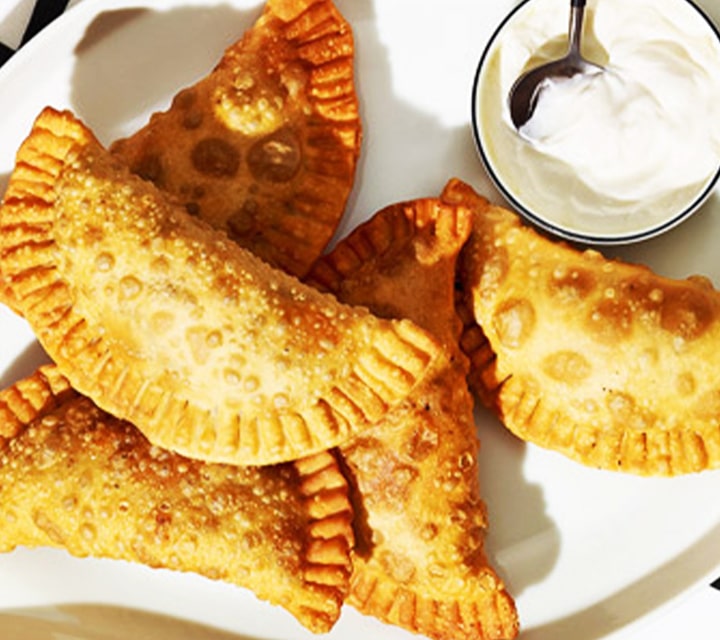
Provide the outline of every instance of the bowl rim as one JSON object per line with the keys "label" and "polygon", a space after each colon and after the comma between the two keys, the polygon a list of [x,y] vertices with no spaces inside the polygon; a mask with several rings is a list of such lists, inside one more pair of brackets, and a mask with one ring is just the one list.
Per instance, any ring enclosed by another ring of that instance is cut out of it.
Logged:
{"label": "bowl rim", "polygon": [[[483,146],[480,122],[479,96],[481,77],[488,57],[494,45],[510,20],[527,5],[536,0],[523,0],[510,10],[494,29],[484,48],[477,64],[473,79],[471,93],[471,125],[475,146],[490,179],[501,194],[519,214],[536,226],[564,239],[590,244],[607,245],[631,244],[656,237],[679,225],[693,215],[701,207],[714,191],[720,180],[720,159],[717,169],[693,201],[676,214],[657,224],[637,231],[622,234],[604,235],[572,230],[535,213],[520,202],[517,198],[505,185],[494,167]],[[720,44],[720,28],[695,0],[681,0],[691,6],[710,28]]]}

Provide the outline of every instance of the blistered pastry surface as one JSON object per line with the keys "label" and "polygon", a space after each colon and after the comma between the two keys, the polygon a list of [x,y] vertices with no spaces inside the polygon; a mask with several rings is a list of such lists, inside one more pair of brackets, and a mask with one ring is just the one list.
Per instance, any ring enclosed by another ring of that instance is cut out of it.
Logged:
{"label": "blistered pastry surface", "polygon": [[493,355],[482,350],[482,339],[475,340],[482,369],[475,376],[480,395],[496,408],[506,425],[524,438],[561,451],[589,465],[644,474],[672,475],[720,466],[720,421],[717,413],[720,380],[713,364],[720,339],[720,296],[704,277],[677,280],[661,277],[647,267],[611,260],[592,250],[581,251],[548,239],[522,224],[512,212],[494,206],[457,183],[446,191],[445,199],[476,204],[474,228],[463,257],[462,280],[475,321],[487,339]]}
{"label": "blistered pastry surface", "polygon": [[312,269],[309,276],[320,286],[335,292],[342,301],[363,304],[384,317],[407,317],[434,333],[444,346],[446,359],[438,362],[431,375],[408,395],[407,399],[376,424],[340,448],[355,490],[357,543],[348,602],[361,611],[429,638],[480,639],[515,637],[519,628],[514,602],[483,553],[487,519],[479,488],[477,459],[478,443],[473,414],[473,401],[466,381],[467,363],[458,346],[461,324],[455,312],[455,273],[457,257],[471,230],[472,210],[427,197],[386,207],[360,226]]}
{"label": "blistered pastry surface", "polygon": [[268,2],[256,23],[241,39],[229,47],[215,69],[199,82],[178,92],[168,111],[155,113],[145,127],[113,145],[112,150],[137,173],[173,195],[194,215],[227,232],[230,238],[271,263],[301,277],[322,252],[338,226],[354,183],[361,140],[361,127],[354,75],[354,42],[351,27],[329,0],[304,0],[300,2]]}
{"label": "blistered pastry surface", "polygon": [[379,319],[365,310],[344,305],[270,266],[177,206],[150,183],[132,175],[100,146],[87,128],[70,114],[45,110],[18,154],[20,170],[12,177],[0,219],[3,231],[0,268],[11,284],[19,305],[45,347],[75,388],[115,415],[133,422],[156,444],[216,462],[269,463],[298,458],[339,444],[353,432],[378,419],[422,378],[439,349],[433,337],[410,322]]}
{"label": "blistered pastry surface", "polygon": [[0,550],[8,551],[18,546],[55,546],[76,555],[125,560],[178,571],[189,571],[251,589],[259,597],[286,608],[313,631],[328,631],[338,618],[348,585],[352,529],[347,487],[333,457],[326,453],[294,463],[262,467],[213,464],[190,459],[152,445],[135,427],[104,412],[91,401],[72,390],[54,366],[48,366],[0,393],[0,510],[4,524],[0,536]]}

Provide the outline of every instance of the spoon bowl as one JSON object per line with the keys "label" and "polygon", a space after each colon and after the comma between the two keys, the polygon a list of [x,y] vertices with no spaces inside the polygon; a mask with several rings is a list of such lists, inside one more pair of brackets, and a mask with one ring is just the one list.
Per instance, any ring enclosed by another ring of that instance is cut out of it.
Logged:
{"label": "spoon bowl", "polygon": [[583,58],[581,54],[581,40],[584,11],[586,0],[571,0],[571,6],[568,43],[568,51],[564,57],[534,68],[526,72],[517,79],[511,88],[508,99],[511,119],[515,127],[519,129],[531,118],[536,106],[539,95],[546,83],[559,78],[570,78],[579,74],[595,74],[605,71],[602,67]]}

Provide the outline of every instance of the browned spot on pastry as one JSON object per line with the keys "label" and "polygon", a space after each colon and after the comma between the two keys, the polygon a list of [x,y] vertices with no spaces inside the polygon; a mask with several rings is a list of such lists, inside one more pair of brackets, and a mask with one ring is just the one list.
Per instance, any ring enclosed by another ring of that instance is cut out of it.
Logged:
{"label": "browned spot on pastry", "polygon": [[174,97],[172,104],[172,108],[177,109],[184,112],[181,119],[181,123],[184,128],[190,130],[196,129],[200,127],[203,121],[204,116],[202,111],[202,107],[198,108],[194,108],[198,100],[197,92],[191,87],[183,90]]}
{"label": "browned spot on pastry", "polygon": [[542,366],[545,373],[552,378],[560,382],[570,385],[577,384],[589,376],[592,370],[591,366],[587,359],[578,352],[569,350],[562,350],[549,355],[543,360]]}
{"label": "browned spot on pastry", "polygon": [[301,153],[298,137],[288,128],[284,128],[265,137],[254,144],[249,150],[247,159],[248,165],[254,177],[259,180],[264,180],[275,183],[287,182],[293,179],[300,167]]}
{"label": "browned spot on pastry", "polygon": [[200,215],[201,209],[199,203],[195,202],[186,202],[185,207],[186,211],[191,215],[196,217]]}
{"label": "browned spot on pastry", "polygon": [[237,150],[223,138],[210,137],[197,142],[192,151],[192,164],[199,172],[212,177],[225,178],[232,177],[238,172],[240,165],[240,156]]}
{"label": "browned spot on pastry", "polygon": [[632,309],[627,300],[617,298],[614,289],[610,288],[605,293],[605,297],[593,307],[587,320],[587,326],[595,337],[602,341],[611,341],[627,337],[632,332]]}
{"label": "browned spot on pastry", "polygon": [[183,127],[189,130],[198,129],[202,125],[203,119],[203,113],[199,111],[190,111],[183,117],[182,122]]}
{"label": "browned spot on pastry", "polygon": [[247,198],[243,205],[238,211],[228,218],[227,224],[231,237],[245,247],[244,241],[249,238],[254,234],[259,232],[257,216],[258,216],[258,206],[257,201],[252,198]]}
{"label": "browned spot on pastry", "polygon": [[191,108],[197,102],[197,93],[191,87],[186,89],[182,90],[174,97],[172,106],[184,110]]}
{"label": "browned spot on pastry", "polygon": [[194,216],[202,216],[202,207],[201,203],[206,193],[205,185],[193,184],[185,184],[180,189],[180,194],[182,201],[184,201],[187,212]]}
{"label": "browned spot on pastry", "polygon": [[536,314],[533,305],[526,299],[515,298],[502,302],[493,315],[493,325],[499,339],[507,348],[520,348],[532,334],[536,323]]}
{"label": "browned spot on pastry", "polygon": [[690,288],[669,288],[665,291],[661,314],[661,326],[677,337],[689,341],[695,340],[702,336],[715,318],[714,309],[706,292]]}

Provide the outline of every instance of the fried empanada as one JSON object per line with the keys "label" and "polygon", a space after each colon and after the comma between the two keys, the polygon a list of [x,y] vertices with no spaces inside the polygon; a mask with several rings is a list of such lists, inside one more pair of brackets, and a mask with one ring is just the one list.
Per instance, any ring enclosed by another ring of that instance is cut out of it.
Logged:
{"label": "fried empanada", "polygon": [[[645,475],[673,475],[720,467],[720,295],[704,277],[675,280],[659,276],[646,267],[607,259],[595,250],[580,251],[539,234],[506,209],[491,205],[462,182],[454,180],[444,189],[443,200],[475,208],[473,230],[461,261],[460,280],[476,323],[465,343],[478,370],[473,380],[485,402],[494,409],[507,427],[523,439],[557,451],[587,465]],[[487,342],[476,333],[480,327]]]}
{"label": "fried empanada", "polygon": [[215,462],[266,464],[295,459],[333,447],[374,422],[407,396],[442,353],[437,339],[410,321],[381,319],[360,308],[350,307],[272,267],[173,203],[152,184],[133,175],[99,144],[89,129],[69,113],[46,108],[21,147],[0,214],[0,266],[21,309],[48,354],[75,388],[103,409],[136,425],[153,443],[183,454]]}
{"label": "fried empanada", "polygon": [[434,368],[433,375],[413,390],[408,399],[373,427],[340,448],[353,487],[356,516],[356,540],[349,603],[362,612],[432,638],[445,640],[514,638],[519,630],[514,602],[484,554],[486,515],[479,488],[477,461],[478,441],[474,422],[472,397],[466,383],[467,361],[458,348],[460,323],[453,310],[456,257],[470,230],[470,210],[443,204],[436,199],[422,199],[387,207],[356,230],[310,271],[310,282],[335,293],[345,302],[365,305],[384,317],[406,317],[438,335],[448,357]]}
{"label": "fried empanada", "polygon": [[178,93],[168,111],[154,114],[146,126],[131,137],[117,142],[110,148],[136,172],[177,196],[190,212],[227,232],[228,236],[272,264],[301,277],[329,242],[340,220],[353,185],[362,136],[353,71],[354,42],[351,28],[330,0],[268,0],[260,19],[238,42],[231,46],[210,75]]}
{"label": "fried empanada", "polygon": [[128,560],[151,566],[191,572],[251,589],[258,597],[288,609],[303,625],[316,632],[327,632],[339,616],[350,574],[350,550],[353,543],[352,514],[346,483],[334,457],[326,452],[292,463],[261,467],[244,467],[200,462],[152,446],[136,428],[103,412],[87,398],[77,394],[54,366],[49,365],[0,394],[0,551],[7,552],[18,546],[49,546],[62,548],[74,555]]}

